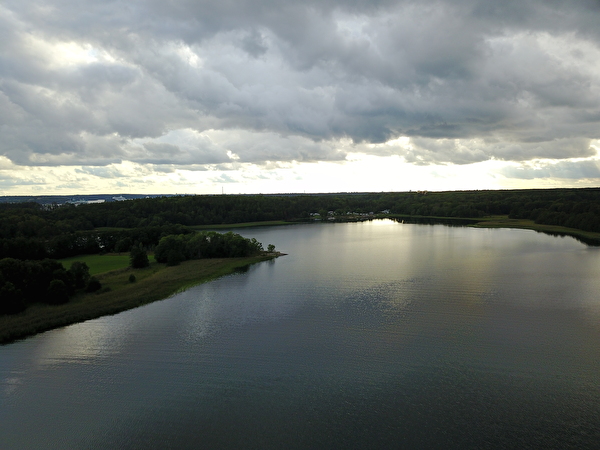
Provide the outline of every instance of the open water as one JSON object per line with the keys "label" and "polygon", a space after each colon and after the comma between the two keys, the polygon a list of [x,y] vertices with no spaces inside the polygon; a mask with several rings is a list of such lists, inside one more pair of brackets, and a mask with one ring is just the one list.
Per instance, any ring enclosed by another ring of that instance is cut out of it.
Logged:
{"label": "open water", "polygon": [[600,251],[568,238],[558,238],[523,230],[492,230],[375,221],[343,224],[315,224],[243,230],[243,234],[290,254],[138,309],[55,330],[0,348],[0,449],[86,448],[216,448],[357,449],[382,448],[597,448],[600,438]]}

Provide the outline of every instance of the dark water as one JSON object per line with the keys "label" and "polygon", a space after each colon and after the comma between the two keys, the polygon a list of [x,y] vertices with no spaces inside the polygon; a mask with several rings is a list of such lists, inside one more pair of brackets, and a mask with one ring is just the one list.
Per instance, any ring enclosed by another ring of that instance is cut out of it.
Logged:
{"label": "dark water", "polygon": [[265,243],[272,243],[289,255],[138,309],[45,333],[27,340],[0,347],[0,449],[29,448],[507,448],[597,448],[600,435],[600,252],[569,238],[557,238],[522,230],[484,230],[375,221],[351,224],[304,225],[243,231]]}

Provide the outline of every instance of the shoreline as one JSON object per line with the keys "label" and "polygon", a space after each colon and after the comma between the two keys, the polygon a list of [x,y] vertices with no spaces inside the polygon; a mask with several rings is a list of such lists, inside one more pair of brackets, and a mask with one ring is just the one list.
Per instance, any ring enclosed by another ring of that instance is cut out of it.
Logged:
{"label": "shoreline", "polygon": [[569,236],[589,246],[597,247],[600,246],[600,233],[592,232],[560,226],[553,225],[537,224],[533,221],[528,219],[511,219],[505,216],[492,217],[480,219],[476,224],[467,225],[476,228],[502,228],[525,229],[531,230],[554,236]]}
{"label": "shoreline", "polygon": [[[492,216],[479,218],[457,217],[418,216],[387,214],[378,214],[370,217],[361,218],[361,221],[381,219],[388,219],[417,224],[438,224],[456,226],[463,226],[477,228],[504,228],[523,229],[530,230],[554,236],[569,236],[589,246],[596,247],[600,247],[600,233],[586,231],[578,229],[555,225],[538,224],[529,219],[511,219],[506,216]],[[330,222],[336,223],[343,222],[356,222],[357,220],[353,218],[346,220],[342,217],[330,221],[322,221],[323,223]]]}
{"label": "shoreline", "polygon": [[374,215],[350,216],[342,216],[330,217],[325,220],[308,219],[304,221],[276,221],[254,222],[208,226],[196,226],[190,228],[197,229],[251,228],[256,227],[291,225],[311,223],[348,223],[361,222],[379,219],[401,220],[410,223],[438,224],[456,226],[464,226],[478,228],[503,228],[526,229],[554,236],[569,236],[587,245],[595,247],[600,246],[600,233],[554,225],[538,224],[529,219],[511,219],[506,216],[492,216],[475,218],[471,217],[420,216],[416,215],[390,214],[372,214]]}
{"label": "shoreline", "polygon": [[[97,293],[78,293],[69,303],[54,306],[39,304],[33,305],[23,312],[15,315],[0,316],[0,345],[7,344],[43,332],[107,315],[112,315],[156,301],[165,299],[189,288],[238,271],[260,262],[274,259],[285,254],[280,252],[266,253],[261,255],[245,258],[227,258],[205,259],[185,261],[178,266],[170,267],[154,262],[148,268],[142,269],[125,268],[103,273],[97,276],[104,287]],[[504,228],[525,229],[555,236],[569,236],[589,246],[600,247],[600,234],[566,227],[540,224],[527,219],[511,219],[506,216],[495,216],[479,218],[416,216],[385,214],[379,214],[360,218],[361,221],[381,219],[389,219],[411,223],[445,224],[478,228]],[[271,221],[226,225],[231,228],[242,227],[291,225],[295,223]],[[356,217],[336,217],[334,221],[324,220],[319,223],[357,222]],[[136,275],[137,281],[132,283],[127,280],[130,274]]]}
{"label": "shoreline", "polygon": [[[177,266],[170,267],[154,262],[148,268],[140,269],[125,268],[104,273],[97,276],[103,287],[96,293],[79,293],[66,304],[53,306],[36,303],[20,314],[0,316],[0,345],[8,344],[36,334],[108,315],[112,315],[150,303],[164,299],[193,287],[236,272],[246,270],[251,265],[274,259],[285,254],[278,252],[251,257],[203,259],[186,261]],[[133,273],[137,281],[131,283],[128,278]]]}

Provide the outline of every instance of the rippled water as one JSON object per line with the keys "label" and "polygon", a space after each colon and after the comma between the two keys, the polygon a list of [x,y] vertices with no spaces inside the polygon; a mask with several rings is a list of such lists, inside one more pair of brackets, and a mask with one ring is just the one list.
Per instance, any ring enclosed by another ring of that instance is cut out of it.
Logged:
{"label": "rippled water", "polygon": [[290,254],[159,302],[114,316],[89,321],[0,347],[0,448],[594,448],[600,440],[600,252],[569,238],[557,238],[522,230],[484,230],[375,221],[355,224],[304,225],[247,230],[243,233]]}

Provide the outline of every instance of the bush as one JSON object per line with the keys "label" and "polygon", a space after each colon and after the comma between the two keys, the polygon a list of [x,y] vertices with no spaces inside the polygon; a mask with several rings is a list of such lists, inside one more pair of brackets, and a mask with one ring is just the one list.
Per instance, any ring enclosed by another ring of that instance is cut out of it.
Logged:
{"label": "bush", "polygon": [[46,302],[53,305],[57,305],[67,303],[69,299],[69,294],[67,286],[63,280],[55,279],[50,282],[47,292]]}
{"label": "bush", "polygon": [[130,253],[130,261],[131,267],[136,268],[144,268],[149,266],[149,260],[146,252],[143,248],[141,244],[137,245],[138,246],[133,246]]}
{"label": "bush", "polygon": [[185,258],[182,252],[175,250],[171,250],[168,252],[166,265],[169,266],[176,266],[180,264],[181,262],[185,260]]}
{"label": "bush", "polygon": [[97,278],[93,277],[91,277],[89,281],[85,290],[87,292],[95,292],[101,289],[101,284]]}
{"label": "bush", "polygon": [[136,282],[136,276],[134,274],[130,274],[128,280],[131,284],[132,283]]}
{"label": "bush", "polygon": [[21,290],[15,288],[12,282],[5,282],[3,286],[0,289],[0,314],[15,314],[20,312],[24,310],[26,305],[25,304],[22,292]]}
{"label": "bush", "polygon": [[157,262],[164,263],[171,266],[177,265],[182,261],[186,259],[184,252],[188,240],[182,235],[176,236],[172,235],[161,238],[158,245],[155,249],[154,256]]}
{"label": "bush", "polygon": [[85,287],[90,278],[89,268],[85,262],[74,261],[71,265],[70,269],[68,271],[72,278],[74,285],[76,289],[81,289]]}
{"label": "bush", "polygon": [[130,251],[133,244],[131,238],[127,237],[126,238],[120,239],[115,245],[115,246],[114,250],[119,253],[124,252]]}

